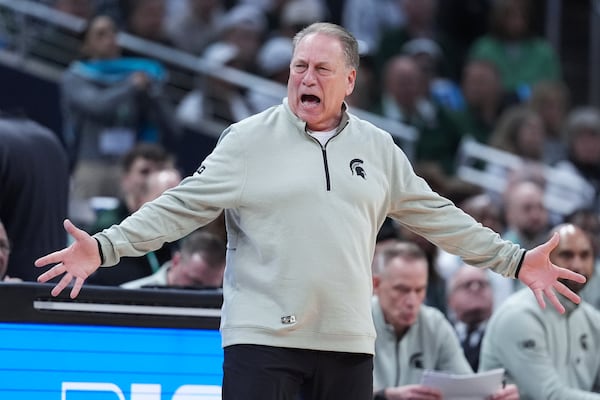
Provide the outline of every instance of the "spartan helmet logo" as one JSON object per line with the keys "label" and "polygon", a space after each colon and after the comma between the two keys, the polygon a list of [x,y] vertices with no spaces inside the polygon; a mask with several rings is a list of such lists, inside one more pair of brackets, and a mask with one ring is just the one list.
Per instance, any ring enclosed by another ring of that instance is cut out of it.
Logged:
{"label": "spartan helmet logo", "polygon": [[419,352],[412,354],[409,359],[409,365],[410,365],[415,368],[419,369],[423,369],[424,367],[423,358],[423,354],[422,352]]}
{"label": "spartan helmet logo", "polygon": [[349,166],[351,170],[353,175],[356,175],[361,177],[366,180],[366,173],[362,166],[363,162],[361,159],[352,159],[350,162]]}

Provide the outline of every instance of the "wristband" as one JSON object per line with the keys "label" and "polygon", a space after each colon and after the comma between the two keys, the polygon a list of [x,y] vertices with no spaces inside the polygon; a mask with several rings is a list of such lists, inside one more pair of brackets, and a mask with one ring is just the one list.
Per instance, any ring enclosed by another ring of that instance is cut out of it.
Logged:
{"label": "wristband", "polygon": [[527,252],[528,251],[524,251],[517,266],[515,273],[515,279],[518,279],[521,268],[524,261],[525,256]]}
{"label": "wristband", "polygon": [[98,249],[99,255],[101,261],[100,265],[104,264],[105,258],[104,260],[104,256],[101,245],[98,239],[97,238],[93,238],[96,240]]}

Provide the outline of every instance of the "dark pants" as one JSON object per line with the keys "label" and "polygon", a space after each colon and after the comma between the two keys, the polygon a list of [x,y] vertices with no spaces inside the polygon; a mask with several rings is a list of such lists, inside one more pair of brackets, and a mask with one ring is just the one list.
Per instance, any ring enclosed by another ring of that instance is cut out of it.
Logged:
{"label": "dark pants", "polygon": [[373,356],[368,354],[322,351],[253,345],[232,345],[224,349],[222,400],[371,400],[373,395],[372,385],[373,363]]}

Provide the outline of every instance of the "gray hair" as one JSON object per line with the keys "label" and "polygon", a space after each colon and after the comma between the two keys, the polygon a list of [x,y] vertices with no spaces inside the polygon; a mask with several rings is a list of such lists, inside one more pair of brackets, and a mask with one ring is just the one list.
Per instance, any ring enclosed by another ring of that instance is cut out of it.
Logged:
{"label": "gray hair", "polygon": [[385,248],[380,255],[377,268],[380,275],[384,275],[389,263],[393,260],[397,258],[410,261],[421,260],[428,264],[427,256],[423,250],[415,243],[407,241],[399,241]]}
{"label": "gray hair", "polygon": [[196,253],[202,253],[208,265],[214,268],[220,267],[225,263],[226,255],[226,244],[216,235],[201,229],[194,231],[183,238],[180,245],[180,250],[183,256],[188,257]]}
{"label": "gray hair", "polygon": [[590,129],[600,136],[600,112],[597,108],[590,106],[585,106],[577,108],[570,112],[565,123],[563,135],[564,135],[564,139],[568,145],[570,147],[579,134],[582,129]]}
{"label": "gray hair", "polygon": [[300,41],[310,34],[323,34],[337,38],[340,42],[342,46],[346,61],[346,65],[355,69],[358,70],[360,57],[359,54],[358,43],[355,37],[347,30],[340,26],[332,23],[322,22],[318,22],[310,25],[298,32],[293,39],[294,51]]}

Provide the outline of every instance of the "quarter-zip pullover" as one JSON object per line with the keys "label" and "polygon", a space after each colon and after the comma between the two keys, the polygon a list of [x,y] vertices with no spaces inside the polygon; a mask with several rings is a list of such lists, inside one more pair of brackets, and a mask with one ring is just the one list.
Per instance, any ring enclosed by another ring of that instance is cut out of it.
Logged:
{"label": "quarter-zip pullover", "polygon": [[214,220],[224,208],[228,238],[221,331],[224,346],[243,343],[298,348],[373,354],[375,337],[370,306],[372,290],[371,263],[377,233],[387,215],[397,219],[408,228],[422,235],[449,252],[462,256],[469,264],[490,268],[513,278],[525,251],[478,224],[449,201],[431,190],[424,180],[415,174],[407,158],[388,133],[344,111],[336,135],[327,142],[325,167],[323,149],[306,133],[306,123],[294,115],[285,100],[282,104],[230,126],[223,134],[217,146],[194,174],[156,200],[147,204],[120,224],[95,235],[101,245],[106,265],[115,265],[122,256],[139,256]]}

